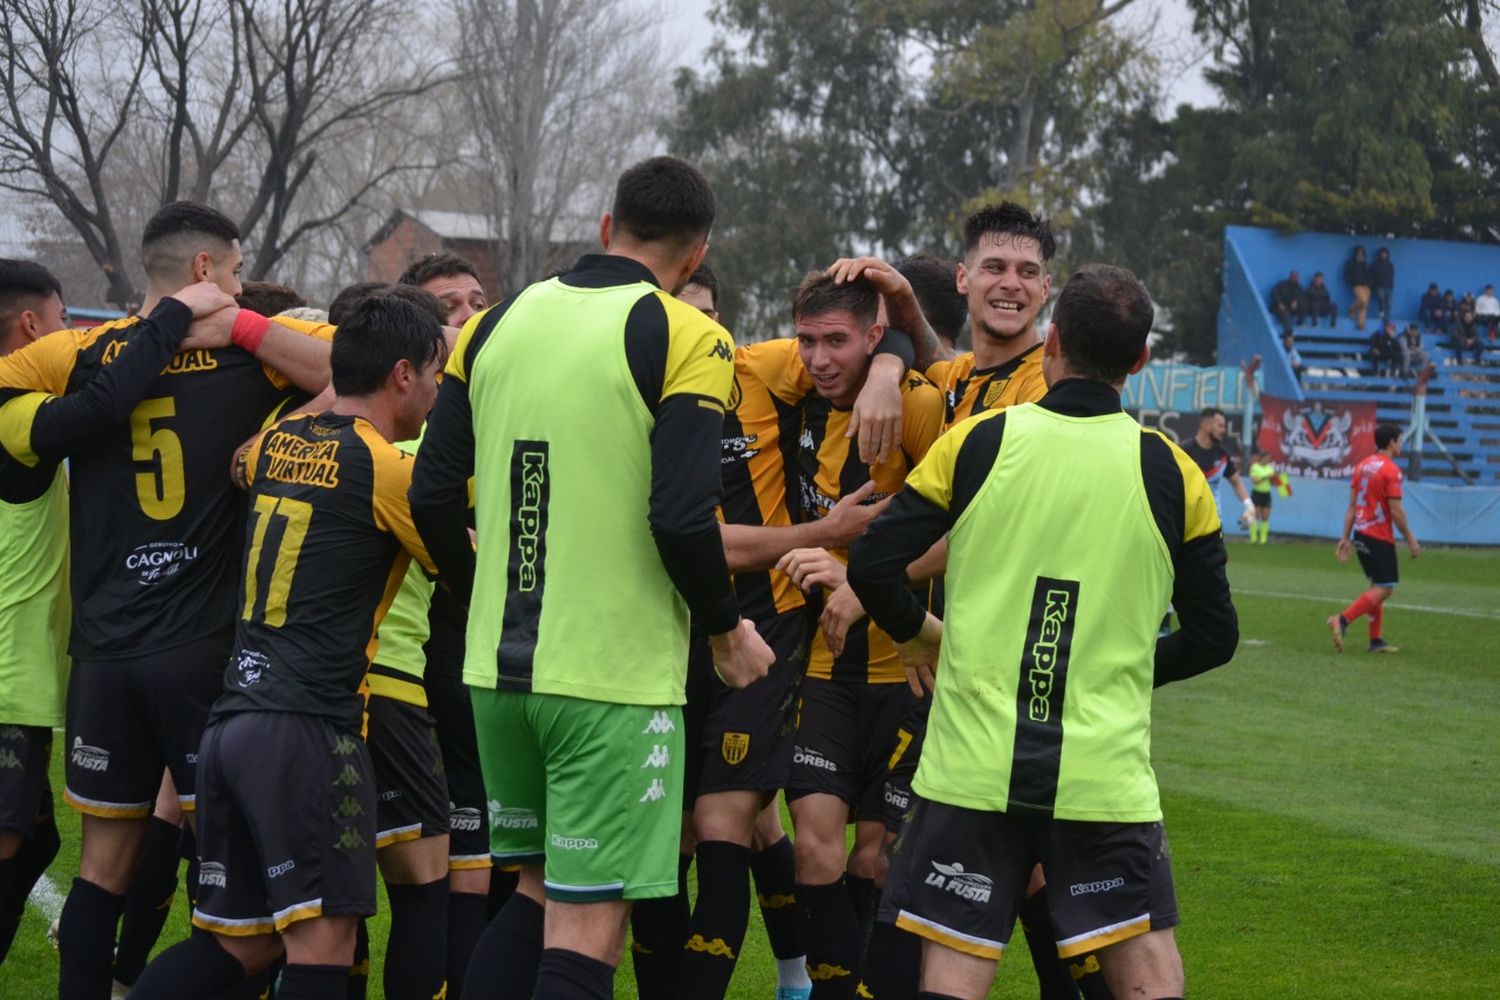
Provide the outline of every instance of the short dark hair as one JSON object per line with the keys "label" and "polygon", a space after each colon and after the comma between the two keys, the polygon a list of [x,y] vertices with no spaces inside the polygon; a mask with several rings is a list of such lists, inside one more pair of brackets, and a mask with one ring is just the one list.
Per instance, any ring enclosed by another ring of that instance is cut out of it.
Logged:
{"label": "short dark hair", "polygon": [[44,266],[33,261],[7,258],[0,258],[0,330],[8,328],[14,315],[34,305],[38,305],[54,294],[62,298],[62,287],[56,277]]}
{"label": "short dark hair", "polygon": [[475,265],[463,256],[449,251],[441,251],[428,254],[409,264],[397,280],[397,284],[419,286],[435,278],[469,275],[482,285],[482,280]]}
{"label": "short dark hair", "polygon": [[175,201],[162,206],[147,223],[142,236],[143,265],[148,277],[173,277],[187,265],[193,256],[205,249],[204,242],[217,242],[226,245],[241,238],[238,227],[228,216],[208,206],[188,201]]}
{"label": "short dark hair", "polygon": [[922,313],[936,334],[955,342],[967,325],[969,316],[966,298],[956,290],[956,264],[928,255],[920,255],[899,260],[894,267],[911,285]]}
{"label": "short dark hair", "polygon": [[341,396],[359,397],[373,394],[383,386],[396,363],[404,359],[419,369],[444,356],[446,346],[441,323],[431,314],[408,299],[384,290],[366,295],[355,303],[333,338],[330,360],[334,390]]}
{"label": "short dark hair", "polygon": [[1052,321],[1057,327],[1061,350],[1071,371],[1085,378],[1112,383],[1124,378],[1145,349],[1154,318],[1154,308],[1145,286],[1128,269],[1102,264],[1090,264],[1076,271],[1065,284],[1054,308]]}
{"label": "short dark hair", "polygon": [[1202,409],[1199,414],[1200,421],[1206,419],[1218,416],[1227,416],[1221,408],[1214,406],[1207,406]]}
{"label": "short dark hair", "polygon": [[331,325],[340,326],[346,321],[357,303],[372,293],[389,287],[386,283],[373,281],[353,283],[341,289],[335,296],[329,306],[328,313],[328,321]]}
{"label": "short dark hair", "polygon": [[794,321],[835,311],[848,311],[861,324],[873,324],[878,314],[879,294],[874,285],[862,276],[842,283],[836,283],[832,275],[822,270],[815,270],[807,273],[794,294],[792,311]]}
{"label": "short dark hair", "polygon": [[1014,201],[1004,200],[983,206],[966,218],[963,227],[964,249],[966,255],[974,251],[986,235],[1033,239],[1039,244],[1044,262],[1050,261],[1056,252],[1056,241],[1049,220]]}
{"label": "short dark hair", "polygon": [[448,321],[448,310],[436,295],[418,286],[399,284],[385,286],[384,293],[403,299],[426,311],[436,319],[440,325],[446,326]]}
{"label": "short dark hair", "polygon": [[267,282],[250,281],[243,283],[241,293],[237,300],[239,307],[253,311],[265,316],[273,316],[286,310],[307,306],[305,298],[288,286]]}
{"label": "short dark hair", "polygon": [[687,285],[701,287],[709,292],[713,308],[717,311],[720,292],[720,283],[715,272],[706,263],[700,265],[693,273],[688,280]]}
{"label": "short dark hair", "polygon": [[642,242],[661,242],[685,245],[698,241],[710,232],[716,215],[716,200],[711,187],[703,174],[686,161],[670,156],[656,156],[637,163],[624,171],[618,179],[611,211],[614,225]]}
{"label": "short dark hair", "polygon": [[1402,436],[1402,430],[1397,424],[1383,423],[1375,427],[1374,438],[1377,449],[1384,449]]}

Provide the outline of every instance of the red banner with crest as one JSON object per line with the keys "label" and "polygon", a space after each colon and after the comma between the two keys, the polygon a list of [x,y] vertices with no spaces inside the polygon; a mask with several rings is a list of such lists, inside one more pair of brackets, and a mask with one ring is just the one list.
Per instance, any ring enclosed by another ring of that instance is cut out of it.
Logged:
{"label": "red banner with crest", "polygon": [[1348,479],[1357,463],[1375,450],[1374,431],[1377,421],[1376,406],[1373,402],[1293,401],[1262,394],[1259,399],[1263,414],[1258,439],[1259,448],[1269,453],[1273,465],[1279,470],[1294,475],[1334,479]]}

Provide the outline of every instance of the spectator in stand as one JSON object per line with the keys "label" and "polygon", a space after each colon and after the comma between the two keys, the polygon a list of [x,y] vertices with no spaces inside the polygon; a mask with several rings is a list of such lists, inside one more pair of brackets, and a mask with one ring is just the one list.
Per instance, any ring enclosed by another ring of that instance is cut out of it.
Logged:
{"label": "spectator in stand", "polygon": [[1482,364],[1481,352],[1482,346],[1479,337],[1479,326],[1472,306],[1466,308],[1462,304],[1458,308],[1451,344],[1457,364],[1463,364],[1463,356],[1465,351],[1471,352],[1474,365]]}
{"label": "spectator in stand", "polygon": [[1374,375],[1388,377],[1393,375],[1401,361],[1402,353],[1394,322],[1386,322],[1381,329],[1376,331],[1370,338],[1369,359],[1372,365]]}
{"label": "spectator in stand", "polygon": [[1305,368],[1300,355],[1295,346],[1295,337],[1289,333],[1283,336],[1282,341],[1285,350],[1288,363],[1291,368],[1295,378],[1300,386]]}
{"label": "spectator in stand", "polygon": [[1420,301],[1418,318],[1426,330],[1431,331],[1437,330],[1443,316],[1444,305],[1442,295],[1436,282],[1432,282]]}
{"label": "spectator in stand", "polygon": [[1457,316],[1457,301],[1452,289],[1447,289],[1444,293],[1436,331],[1445,336],[1448,335]]}
{"label": "spectator in stand", "polygon": [[1394,286],[1394,266],[1387,248],[1382,247],[1377,252],[1376,258],[1370,269],[1374,295],[1379,309],[1382,323],[1389,321],[1391,300]]}
{"label": "spectator in stand", "polygon": [[1500,330],[1500,298],[1496,297],[1493,284],[1487,284],[1482,295],[1476,300],[1476,308],[1475,313],[1479,326],[1489,340],[1495,341]]}
{"label": "spectator in stand", "polygon": [[1423,344],[1417,322],[1410,322],[1399,342],[1403,360],[1401,364],[1404,377],[1413,377],[1420,374],[1429,364],[1429,355]]}
{"label": "spectator in stand", "polygon": [[1352,289],[1354,300],[1349,310],[1349,317],[1355,321],[1359,331],[1364,331],[1372,281],[1371,269],[1366,257],[1366,252],[1364,246],[1355,246],[1349,259],[1345,264],[1343,273],[1344,281]]}
{"label": "spectator in stand", "polygon": [[1299,272],[1292,270],[1288,278],[1274,284],[1270,294],[1270,306],[1273,313],[1281,323],[1284,335],[1292,333],[1293,318],[1300,320],[1303,296]]}
{"label": "spectator in stand", "polygon": [[1306,317],[1315,328],[1321,318],[1328,317],[1330,328],[1336,327],[1337,308],[1333,302],[1322,272],[1316,272],[1304,294],[1301,308],[1298,313],[1298,326]]}

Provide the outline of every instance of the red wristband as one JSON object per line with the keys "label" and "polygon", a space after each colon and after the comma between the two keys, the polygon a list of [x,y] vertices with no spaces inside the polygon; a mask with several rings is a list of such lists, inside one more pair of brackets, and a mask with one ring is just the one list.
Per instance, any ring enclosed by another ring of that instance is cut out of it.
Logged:
{"label": "red wristband", "polygon": [[236,346],[252,354],[258,350],[271,324],[270,319],[253,311],[246,309],[240,309],[234,321],[231,332],[231,342]]}

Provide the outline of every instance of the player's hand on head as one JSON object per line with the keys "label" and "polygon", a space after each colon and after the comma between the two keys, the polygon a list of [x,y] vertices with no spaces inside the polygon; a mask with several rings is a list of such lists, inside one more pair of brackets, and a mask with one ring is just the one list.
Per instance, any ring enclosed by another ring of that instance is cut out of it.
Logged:
{"label": "player's hand on head", "polygon": [[819,548],[801,548],[790,551],[778,561],[776,568],[790,577],[795,585],[808,593],[819,585],[831,591],[837,589],[846,583],[847,570],[844,564],[825,549]]}
{"label": "player's hand on head", "polygon": [[834,547],[846,547],[861,535],[872,521],[887,507],[892,498],[888,497],[873,504],[864,503],[874,494],[875,486],[874,481],[867,481],[858,489],[841,498],[820,523],[829,534],[828,544]]}
{"label": "player's hand on head", "polygon": [[870,282],[882,295],[911,294],[911,288],[907,279],[889,263],[875,256],[861,256],[850,258],[841,258],[828,268],[827,272],[838,284],[863,278]]}
{"label": "player's hand on head", "polygon": [[921,697],[935,688],[935,675],[940,652],[943,627],[942,621],[929,612],[918,634],[908,641],[896,644],[910,688],[916,696]]}
{"label": "player's hand on head", "polygon": [[775,659],[775,654],[748,619],[741,619],[735,628],[729,632],[709,637],[715,670],[722,681],[731,688],[738,689],[766,676]]}
{"label": "player's hand on head", "polygon": [[229,306],[200,317],[196,315],[182,344],[182,349],[221,349],[231,347],[234,324],[240,310],[232,301]]}
{"label": "player's hand on head", "polygon": [[[867,378],[853,405],[846,437],[857,438],[860,458],[867,466],[882,463],[898,448],[902,426],[902,411],[901,379],[905,370],[898,370],[894,380],[888,378]],[[877,355],[877,359],[891,357],[887,355]],[[900,368],[897,362],[892,368]],[[876,369],[873,361],[872,372]]]}
{"label": "player's hand on head", "polygon": [[204,318],[224,309],[233,309],[236,305],[235,299],[212,282],[202,281],[187,286],[175,293],[171,297],[186,306],[192,313],[195,320]]}
{"label": "player's hand on head", "polygon": [[835,590],[829,595],[820,618],[820,625],[829,648],[834,656],[842,655],[849,628],[865,614],[864,608],[850,586],[846,583]]}

